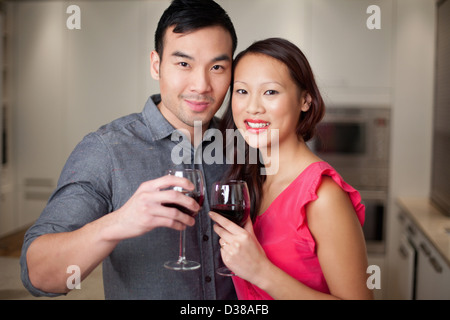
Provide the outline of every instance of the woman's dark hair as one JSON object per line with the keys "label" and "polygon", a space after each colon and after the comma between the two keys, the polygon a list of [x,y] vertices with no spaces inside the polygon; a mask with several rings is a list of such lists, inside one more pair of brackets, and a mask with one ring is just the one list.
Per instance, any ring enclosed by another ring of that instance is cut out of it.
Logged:
{"label": "woman's dark hair", "polygon": [[[297,85],[301,94],[309,94],[311,98],[311,104],[308,110],[301,113],[295,130],[298,137],[306,142],[314,136],[316,127],[323,117],[325,112],[325,105],[319,90],[315,81],[314,75],[307,59],[301,50],[295,45],[287,40],[279,38],[270,38],[265,40],[257,41],[236,56],[233,65],[233,77],[231,83],[231,92],[233,95],[234,75],[235,68],[243,57],[249,54],[262,54],[276,59],[284,64],[288,68],[291,78]],[[259,161],[255,164],[249,164],[249,147],[246,143],[245,151],[246,155],[244,164],[239,164],[237,160],[237,148],[235,148],[235,154],[233,164],[228,175],[228,179],[241,179],[247,182],[250,191],[251,199],[251,215],[253,222],[259,212],[262,193],[262,186],[265,180],[266,176],[260,174],[260,170],[265,165]],[[229,104],[222,121],[221,128],[225,134],[227,128],[237,130],[233,120],[231,104],[231,98]]]}
{"label": "woman's dark hair", "polygon": [[173,0],[171,4],[164,12],[159,21],[155,34],[155,49],[162,60],[164,44],[164,36],[168,27],[175,26],[173,30],[174,33],[185,33],[194,31],[203,28],[215,26],[220,26],[229,32],[232,39],[232,52],[234,53],[237,46],[237,36],[232,22],[225,10],[222,7],[212,0]]}

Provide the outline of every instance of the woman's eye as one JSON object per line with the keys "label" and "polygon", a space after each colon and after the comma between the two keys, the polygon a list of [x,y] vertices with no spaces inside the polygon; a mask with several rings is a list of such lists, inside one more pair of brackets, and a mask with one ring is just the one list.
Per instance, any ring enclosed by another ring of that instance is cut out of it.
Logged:
{"label": "woman's eye", "polygon": [[274,95],[278,93],[276,90],[268,90],[263,94],[268,95]]}
{"label": "woman's eye", "polygon": [[241,94],[245,94],[248,92],[246,90],[242,89],[238,89],[237,88],[236,93]]}

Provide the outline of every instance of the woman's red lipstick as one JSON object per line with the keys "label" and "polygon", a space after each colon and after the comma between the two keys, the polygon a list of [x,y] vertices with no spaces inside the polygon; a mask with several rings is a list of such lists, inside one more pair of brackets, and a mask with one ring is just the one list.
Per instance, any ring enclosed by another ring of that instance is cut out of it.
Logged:
{"label": "woman's red lipstick", "polygon": [[246,128],[249,132],[258,133],[267,129],[270,124],[271,123],[260,119],[246,119],[244,121]]}

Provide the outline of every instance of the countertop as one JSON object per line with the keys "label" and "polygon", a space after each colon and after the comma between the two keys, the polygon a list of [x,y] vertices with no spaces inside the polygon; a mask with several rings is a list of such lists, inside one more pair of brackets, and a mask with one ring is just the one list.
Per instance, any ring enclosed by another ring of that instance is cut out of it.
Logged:
{"label": "countertop", "polygon": [[400,207],[411,219],[415,223],[419,229],[441,255],[450,267],[450,217],[446,216],[431,203],[429,199],[423,198],[409,198],[403,197],[397,199],[397,203]]}

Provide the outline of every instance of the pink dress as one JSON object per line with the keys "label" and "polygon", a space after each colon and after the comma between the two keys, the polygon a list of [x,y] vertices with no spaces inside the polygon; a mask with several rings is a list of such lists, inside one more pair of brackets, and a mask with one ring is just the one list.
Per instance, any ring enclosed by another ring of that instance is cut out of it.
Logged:
{"label": "pink dress", "polygon": [[[355,209],[359,222],[363,225],[364,220],[365,208],[361,201],[360,194],[355,189],[345,182],[339,174],[326,162],[316,162],[308,166],[272,203],[266,211],[257,218],[254,224],[254,231],[267,256],[271,262],[304,284],[318,291],[330,293],[318,259],[314,240],[309,230],[306,218],[306,205],[317,198],[317,190],[320,185],[323,176],[330,176],[341,188],[347,192]],[[268,300],[273,299],[265,291],[236,276],[233,279],[239,300]]]}

